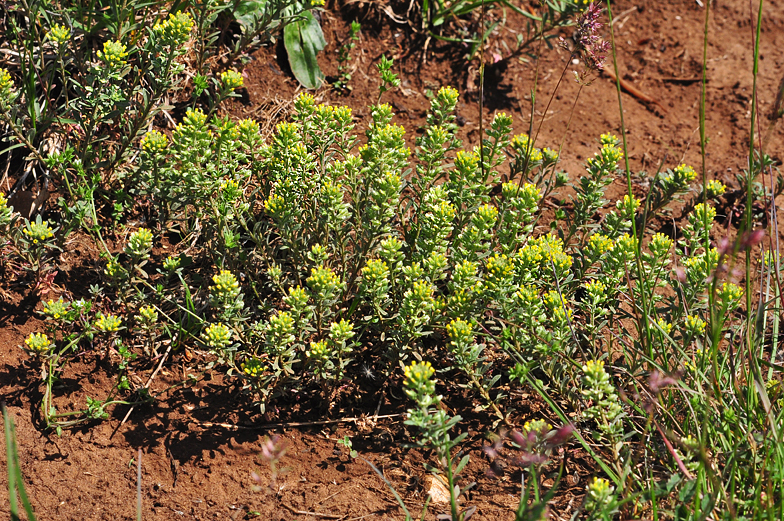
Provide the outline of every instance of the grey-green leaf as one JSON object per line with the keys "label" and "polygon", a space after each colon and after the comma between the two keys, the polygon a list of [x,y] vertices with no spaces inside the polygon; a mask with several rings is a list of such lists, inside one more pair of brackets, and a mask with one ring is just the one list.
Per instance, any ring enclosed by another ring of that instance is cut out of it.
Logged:
{"label": "grey-green leaf", "polygon": [[288,25],[284,28],[284,44],[286,48],[290,65],[294,75],[303,86],[309,89],[315,89],[322,85],[324,76],[317,62],[317,53],[327,45],[319,23],[309,10],[302,13],[302,14],[302,19]]}
{"label": "grey-green leaf", "polygon": [[268,0],[242,0],[237,3],[233,11],[234,18],[242,25],[246,27],[254,27],[258,19],[260,19],[265,11],[267,6]]}

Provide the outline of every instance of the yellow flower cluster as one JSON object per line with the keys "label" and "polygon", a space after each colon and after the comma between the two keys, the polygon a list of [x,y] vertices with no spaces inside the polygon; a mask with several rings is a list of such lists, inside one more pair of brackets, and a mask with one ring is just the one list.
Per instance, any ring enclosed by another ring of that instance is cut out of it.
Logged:
{"label": "yellow flower cluster", "polygon": [[379,280],[386,279],[389,273],[389,269],[387,264],[385,261],[378,259],[373,259],[368,261],[366,265],[362,270],[363,279],[369,282],[374,282]]}
{"label": "yellow flower cluster", "polygon": [[733,307],[739,303],[740,299],[743,294],[743,290],[736,284],[724,282],[719,291],[719,296],[723,304],[728,307]]}
{"label": "yellow flower cluster", "polygon": [[606,373],[604,368],[605,364],[603,360],[588,360],[582,368],[583,372],[587,375],[595,378],[598,377],[603,377]]}
{"label": "yellow flower cluster", "polygon": [[700,335],[704,333],[706,325],[705,321],[698,316],[694,315],[688,315],[685,320],[685,326],[688,332],[693,335]]}
{"label": "yellow flower cluster", "polygon": [[722,195],[726,192],[726,186],[718,180],[710,180],[706,185],[706,191],[709,197],[713,198],[718,197]]}
{"label": "yellow flower cluster", "polygon": [[109,68],[118,69],[122,67],[127,63],[126,59],[128,55],[126,51],[126,45],[118,41],[108,41],[104,43],[103,50],[99,50],[97,53],[98,58],[102,60]]}
{"label": "yellow flower cluster", "polygon": [[47,352],[52,345],[46,334],[40,333],[31,333],[25,341],[25,343],[30,352],[37,354],[43,354]]}
{"label": "yellow flower cluster", "polygon": [[656,324],[665,334],[669,335],[672,330],[673,326],[672,323],[667,322],[667,321],[660,317],[655,320]]}
{"label": "yellow flower cluster", "polygon": [[287,311],[281,311],[270,317],[267,329],[269,342],[277,348],[281,348],[295,340],[295,322],[291,313]]}
{"label": "yellow flower cluster", "polygon": [[459,92],[454,87],[448,86],[444,86],[439,89],[437,94],[437,98],[447,104],[452,105],[456,103],[459,96]]}
{"label": "yellow flower cluster", "polygon": [[240,365],[241,369],[244,374],[253,378],[257,378],[265,371],[265,367],[263,363],[260,359],[254,357],[245,361]]}
{"label": "yellow flower cluster", "polygon": [[212,348],[221,349],[227,346],[231,341],[231,332],[226,325],[218,323],[219,324],[210,324],[202,334],[202,339],[208,347]]}
{"label": "yellow flower cluster", "polygon": [[610,250],[613,246],[612,240],[608,237],[600,233],[595,233],[589,237],[588,242],[588,248],[591,253],[596,256],[600,256]]}
{"label": "yellow flower cluster", "polygon": [[663,258],[667,256],[674,243],[674,241],[669,237],[661,233],[656,233],[652,238],[649,247],[652,253],[659,258]]}
{"label": "yellow flower cluster", "polygon": [[46,316],[55,320],[59,320],[61,318],[67,313],[69,306],[67,303],[66,304],[61,296],[57,301],[51,300],[45,303],[43,311]]}
{"label": "yellow flower cluster", "polygon": [[330,326],[330,339],[337,344],[342,344],[354,336],[354,326],[352,322],[342,318],[339,322],[333,322]]}
{"label": "yellow flower cluster", "polygon": [[13,80],[9,72],[5,68],[0,68],[0,103],[10,102],[14,86]]}
{"label": "yellow flower cluster", "polygon": [[529,163],[536,163],[542,161],[543,157],[542,151],[534,147],[528,135],[526,134],[521,134],[513,137],[511,143],[513,150],[523,158],[528,157]]}
{"label": "yellow flower cluster", "polygon": [[458,171],[465,172],[472,172],[478,167],[480,158],[476,152],[460,150],[456,153],[455,160],[455,165]]}
{"label": "yellow flower cluster", "polygon": [[551,262],[554,266],[559,277],[567,270],[571,268],[573,261],[572,257],[564,252],[562,239],[551,234],[540,236],[540,237],[531,241],[530,247],[534,248],[538,248],[541,253],[540,268],[546,272],[551,273],[552,269]]}
{"label": "yellow flower cluster", "polygon": [[310,343],[310,350],[305,353],[311,359],[322,362],[328,360],[330,356],[331,351],[326,341],[322,340]]}
{"label": "yellow flower cluster", "polygon": [[224,87],[228,90],[235,90],[243,87],[245,83],[241,74],[233,70],[228,70],[221,73],[221,82]]}
{"label": "yellow flower cluster", "polygon": [[630,195],[626,194],[623,198],[617,201],[616,207],[626,219],[632,219],[637,211],[641,204],[640,200]]}
{"label": "yellow flower cluster", "polygon": [[486,268],[489,275],[494,279],[502,279],[511,276],[514,270],[514,265],[509,260],[508,256],[504,254],[496,254],[488,259]]}
{"label": "yellow flower cluster", "polygon": [[235,275],[227,270],[222,270],[212,278],[214,285],[210,287],[211,292],[214,297],[223,300],[235,298],[239,295],[239,283]]}
{"label": "yellow flower cluster", "polygon": [[144,135],[141,141],[141,149],[148,154],[153,155],[165,152],[169,144],[167,136],[156,130],[152,130]]}
{"label": "yellow flower cluster", "polygon": [[179,256],[175,257],[176,256],[168,256],[163,263],[163,268],[168,272],[173,272],[179,268],[181,263],[181,260]]}
{"label": "yellow flower cluster", "polygon": [[474,341],[473,328],[471,324],[463,319],[458,318],[451,321],[446,327],[447,334],[449,335],[451,345],[460,346],[473,343]]}
{"label": "yellow flower cluster", "polygon": [[221,182],[221,191],[231,193],[235,193],[239,189],[239,185],[237,181],[232,179],[228,179],[230,180],[225,180]]}
{"label": "yellow flower cluster", "polygon": [[311,269],[311,276],[307,279],[307,283],[316,294],[321,298],[330,298],[333,292],[337,290],[341,285],[341,281],[337,274],[331,269],[322,265]]}
{"label": "yellow flower cluster", "polygon": [[286,209],[285,199],[281,195],[277,194],[271,194],[264,203],[264,207],[266,212],[273,217],[281,217]]}
{"label": "yellow flower cluster", "polygon": [[53,229],[49,226],[47,221],[39,222],[29,222],[23,231],[25,235],[33,244],[37,244],[53,237]]}
{"label": "yellow flower cluster", "polygon": [[676,179],[681,179],[684,184],[688,184],[696,179],[697,174],[692,167],[682,164],[673,169]]}
{"label": "yellow flower cluster", "polygon": [[522,307],[527,309],[536,304],[540,300],[537,289],[532,286],[520,286],[517,291],[515,295],[519,301]]}
{"label": "yellow flower cluster", "polygon": [[154,306],[142,306],[139,310],[139,322],[145,326],[149,326],[156,323],[158,320],[158,314]]}
{"label": "yellow flower cluster", "polygon": [[431,378],[435,373],[431,363],[427,361],[415,362],[404,368],[404,375],[405,379],[404,384],[406,387],[414,389],[418,388],[423,384],[428,384]]}
{"label": "yellow flower cluster", "polygon": [[600,512],[609,506],[613,501],[613,497],[614,487],[612,487],[607,479],[595,477],[591,483],[587,487],[587,492],[585,502],[585,507],[586,511],[591,512],[596,511]]}
{"label": "yellow flower cluster", "polygon": [[114,315],[106,315],[100,314],[98,319],[95,323],[95,328],[102,332],[106,333],[111,332],[115,332],[119,330],[121,326],[122,322],[120,318]]}
{"label": "yellow flower cluster", "polygon": [[556,290],[552,290],[543,296],[543,301],[552,314],[552,318],[557,322],[563,322],[572,317],[572,310],[566,307],[564,302],[563,302],[560,294]]}
{"label": "yellow flower cluster", "polygon": [[155,24],[153,31],[160,36],[165,45],[172,45],[176,47],[180,47],[186,43],[194,26],[194,21],[188,13],[183,12],[179,12],[175,14],[170,14],[167,20]]}
{"label": "yellow flower cluster", "polygon": [[532,433],[539,434],[545,433],[552,430],[552,425],[547,422],[543,420],[535,420],[531,421],[528,421],[524,424],[523,429],[524,434]]}
{"label": "yellow flower cluster", "polygon": [[130,235],[126,248],[126,253],[134,257],[141,258],[147,257],[153,245],[153,236],[151,231],[145,228],[141,228]]}
{"label": "yellow flower cluster", "polygon": [[590,296],[597,299],[602,297],[606,294],[607,287],[604,283],[598,280],[593,280],[585,283],[585,288]]}
{"label": "yellow flower cluster", "polygon": [[54,24],[51,28],[47,35],[47,38],[59,45],[67,43],[71,36],[71,32],[69,28],[59,24]]}

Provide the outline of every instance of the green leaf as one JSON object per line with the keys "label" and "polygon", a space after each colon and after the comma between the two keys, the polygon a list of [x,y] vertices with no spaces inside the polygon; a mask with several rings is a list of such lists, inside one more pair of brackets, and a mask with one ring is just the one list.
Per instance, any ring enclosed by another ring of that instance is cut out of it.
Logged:
{"label": "green leaf", "polygon": [[465,467],[469,461],[469,455],[467,455],[462,458],[457,466],[454,471],[454,475],[458,475]]}
{"label": "green leaf", "polygon": [[324,76],[317,62],[317,53],[325,47],[326,43],[320,25],[311,12],[305,10],[302,14],[302,19],[288,25],[284,29],[284,44],[287,51],[290,66],[294,75],[303,86],[309,89],[315,89],[321,86]]}
{"label": "green leaf", "polygon": [[235,7],[232,13],[237,22],[246,27],[253,27],[260,18],[264,15],[268,1],[266,0],[241,0],[235,3]]}

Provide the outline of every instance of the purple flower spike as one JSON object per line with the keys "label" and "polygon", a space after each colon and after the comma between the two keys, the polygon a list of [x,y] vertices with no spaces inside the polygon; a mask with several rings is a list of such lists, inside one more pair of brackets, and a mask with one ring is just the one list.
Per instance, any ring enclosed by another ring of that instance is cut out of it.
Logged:
{"label": "purple flower spike", "polygon": [[610,49],[610,44],[601,38],[600,33],[603,24],[598,21],[603,10],[597,3],[592,2],[576,22],[577,28],[573,36],[574,45],[573,56],[579,56],[584,63],[585,68],[581,75],[576,73],[578,81],[582,83],[590,73],[603,70],[606,57]]}

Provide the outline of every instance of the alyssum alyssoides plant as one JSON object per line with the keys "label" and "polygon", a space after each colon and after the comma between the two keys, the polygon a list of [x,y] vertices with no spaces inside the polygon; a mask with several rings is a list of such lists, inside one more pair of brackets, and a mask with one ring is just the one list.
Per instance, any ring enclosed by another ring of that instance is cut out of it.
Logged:
{"label": "alyssum alyssoides plant", "polygon": [[[464,375],[456,381],[475,390],[500,422],[507,417],[495,387],[509,363],[516,366],[511,375],[521,379],[533,368],[555,376],[562,357],[601,352],[613,342],[606,328],[619,326],[617,296],[634,272],[631,268],[637,246],[629,231],[641,201],[626,195],[600,226],[590,221],[597,210],[607,204],[601,194],[616,172],[621,155],[614,136],[602,136],[600,152],[591,160],[574,196],[575,211],[559,236],[536,228],[543,191],[552,192],[565,182],[566,176],[555,171],[557,153],[536,148],[526,135],[512,136],[512,119],[501,112],[492,120],[480,149],[464,150],[457,137],[454,111],[459,94],[447,86],[436,93],[425,128],[414,152],[407,146],[404,128],[394,123],[392,109],[386,104],[373,105],[364,145],[357,146],[354,118],[349,108],[316,104],[311,95],[299,95],[291,121],[279,124],[270,142],[262,145],[256,122],[209,118],[198,110],[190,111],[171,137],[153,131],[144,137],[136,177],[142,181],[140,191],[154,199],[162,219],[177,218],[214,268],[208,279],[223,271],[242,283],[244,297],[228,316],[215,305],[212,288],[186,304],[153,293],[177,315],[199,316],[190,329],[192,337],[211,338],[201,346],[231,348],[223,359],[246,380],[246,387],[261,395],[263,403],[284,389],[317,385],[329,401],[360,363],[386,374],[410,360],[438,360],[442,371],[451,368]],[[686,190],[694,172],[683,165],[661,176],[673,189],[669,196]],[[514,180],[503,184],[500,196],[491,196],[491,187],[508,167],[524,179],[537,179],[540,185]],[[381,93],[398,81],[383,60]],[[644,265],[655,272],[666,262],[662,249]],[[184,271],[183,287],[193,287],[193,276]],[[574,299],[582,287],[591,299]]]}
{"label": "alyssum alyssoides plant", "polygon": [[[627,194],[613,204],[604,198],[604,190],[617,175],[622,153],[614,136],[605,134],[571,195],[573,211],[557,210],[555,223],[540,223],[543,194],[557,194],[569,177],[557,170],[558,154],[546,148],[536,148],[528,136],[512,134],[512,119],[501,112],[494,117],[479,148],[465,150],[456,135],[457,91],[445,86],[434,96],[428,121],[412,152],[388,104],[373,105],[363,144],[359,146],[351,109],[318,104],[306,93],[296,98],[291,121],[281,123],[266,144],[255,121],[211,117],[194,108],[170,136],[151,130],[142,139],[136,165],[128,175],[137,181],[137,194],[151,200],[161,227],[176,219],[188,251],[159,263],[149,257],[157,228],[133,231],[122,254],[109,259],[105,273],[124,316],[118,324],[90,316],[67,337],[30,338],[30,351],[56,353],[47,341],[68,352],[87,340],[111,350],[158,356],[163,344],[178,349],[184,344],[214,353],[213,364],[224,365],[263,406],[286,391],[317,391],[329,408],[366,366],[372,374],[393,375],[403,366],[428,362],[474,394],[499,422],[507,422],[511,410],[498,383],[526,382],[543,393],[556,388],[581,410],[583,425],[594,430],[604,468],[619,495],[634,489],[636,463],[628,444],[640,433],[614,385],[618,367],[635,377],[721,365],[717,340],[704,340],[704,331],[721,332],[742,294],[718,268],[726,263],[726,252],[718,252],[709,242],[715,210],[708,202],[695,204],[678,239],[648,232],[648,223],[670,200],[688,193],[697,173],[684,164],[656,175],[645,198]],[[381,94],[397,83],[389,61],[383,60]],[[495,195],[491,188],[506,171],[516,176]],[[21,225],[8,214],[4,233],[7,238]],[[709,313],[712,300],[722,313]],[[596,501],[613,510],[617,503]]]}

